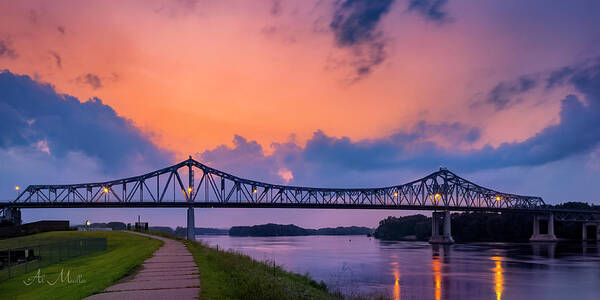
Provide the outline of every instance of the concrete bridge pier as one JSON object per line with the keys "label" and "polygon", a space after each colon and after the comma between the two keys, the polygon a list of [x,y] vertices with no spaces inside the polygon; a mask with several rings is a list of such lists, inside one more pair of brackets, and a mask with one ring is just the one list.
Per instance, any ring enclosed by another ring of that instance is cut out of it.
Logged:
{"label": "concrete bridge pier", "polygon": [[[430,244],[451,244],[455,242],[451,235],[451,218],[450,211],[445,211],[443,212],[432,212],[432,233],[431,237],[429,241]],[[442,230],[442,234],[440,234],[440,226],[443,226]]]}
{"label": "concrete bridge pier", "polygon": [[584,241],[595,240],[592,238],[591,240],[588,236],[588,228],[589,230],[592,226],[596,232],[596,234],[594,236],[596,241],[600,241],[600,224],[596,223],[589,223],[584,222],[583,224],[582,222],[582,240]]}
{"label": "concrete bridge pier", "polygon": [[10,222],[16,225],[22,225],[21,212],[19,208],[7,207],[1,209],[0,208],[0,212],[2,216],[0,216],[0,221],[3,221]]}
{"label": "concrete bridge pier", "polygon": [[190,206],[187,210],[187,239],[191,241],[195,241],[195,223],[194,212],[194,208]]}
{"label": "concrete bridge pier", "polygon": [[[554,233],[554,217],[553,213],[549,213],[545,214],[538,214],[534,215],[533,228],[533,234],[530,239],[531,242],[555,242],[558,240]],[[546,228],[539,228],[542,221],[546,224]]]}

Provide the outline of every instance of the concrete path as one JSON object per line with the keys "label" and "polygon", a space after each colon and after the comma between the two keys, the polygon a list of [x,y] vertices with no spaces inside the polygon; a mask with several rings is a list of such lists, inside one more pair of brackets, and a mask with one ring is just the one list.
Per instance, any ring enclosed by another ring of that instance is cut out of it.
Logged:
{"label": "concrete path", "polygon": [[84,299],[96,300],[113,299],[124,299],[128,300],[147,299],[175,299],[180,300],[193,299],[197,299],[200,289],[200,283],[198,270],[191,254],[183,243],[171,239],[134,232],[130,232],[137,234],[161,240],[164,242],[164,245],[154,252],[153,256],[145,261],[142,265],[143,269],[134,276],[131,280],[113,285],[109,287],[102,293],[93,295]]}

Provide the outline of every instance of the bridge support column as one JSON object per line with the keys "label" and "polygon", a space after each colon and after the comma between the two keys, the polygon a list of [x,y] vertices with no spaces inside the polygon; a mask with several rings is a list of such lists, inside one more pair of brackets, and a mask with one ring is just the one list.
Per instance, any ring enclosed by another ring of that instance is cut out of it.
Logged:
{"label": "bridge support column", "polygon": [[[432,212],[432,233],[431,237],[429,241],[430,244],[451,244],[455,242],[451,235],[451,218],[450,211],[445,211],[443,212]],[[442,233],[440,236],[440,225],[444,226],[442,227]],[[439,222],[443,219],[443,223]]]}
{"label": "bridge support column", "polygon": [[192,207],[188,207],[187,212],[187,239],[193,241],[195,241],[195,227],[194,208]]}
{"label": "bridge support column", "polygon": [[[196,192],[198,192],[194,190],[194,179],[193,160],[190,155],[187,162],[188,168],[188,189],[186,193],[187,195],[186,197],[189,203],[192,203]],[[187,211],[187,239],[191,241],[195,241],[195,223],[194,208],[190,205]]]}
{"label": "bridge support column", "polygon": [[[584,223],[586,222],[582,223],[582,240],[585,241],[593,240],[600,241],[600,223]],[[589,231],[590,227],[593,227],[594,232],[592,234],[592,238],[590,238],[588,234],[588,229]]]}
{"label": "bridge support column", "polygon": [[2,216],[0,217],[0,221],[3,221],[12,223],[16,225],[22,225],[21,212],[19,208],[7,207],[1,209],[0,208],[0,212]]}
{"label": "bridge support column", "polygon": [[[534,215],[533,226],[533,234],[530,239],[531,242],[556,242],[557,239],[554,233],[554,218],[553,213],[543,214],[544,215],[538,214]],[[540,227],[540,221],[546,221],[547,229],[541,234]]]}

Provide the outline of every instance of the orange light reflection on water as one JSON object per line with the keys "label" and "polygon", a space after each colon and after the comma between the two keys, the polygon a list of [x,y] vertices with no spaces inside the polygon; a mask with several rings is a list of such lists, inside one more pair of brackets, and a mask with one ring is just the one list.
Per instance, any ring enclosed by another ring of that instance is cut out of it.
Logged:
{"label": "orange light reflection on water", "polygon": [[394,277],[393,296],[394,300],[400,300],[401,298],[400,285],[399,286],[400,273],[399,266],[398,262],[392,262],[391,264],[393,267],[392,272]]}
{"label": "orange light reflection on water", "polygon": [[440,300],[441,298],[441,264],[440,259],[437,255],[432,258],[432,266],[434,278],[435,298],[436,300]]}
{"label": "orange light reflection on water", "polygon": [[502,295],[504,287],[504,280],[502,264],[502,257],[491,257],[490,259],[495,262],[495,266],[493,270],[494,272],[494,290],[496,294],[496,298],[497,300],[501,300]]}

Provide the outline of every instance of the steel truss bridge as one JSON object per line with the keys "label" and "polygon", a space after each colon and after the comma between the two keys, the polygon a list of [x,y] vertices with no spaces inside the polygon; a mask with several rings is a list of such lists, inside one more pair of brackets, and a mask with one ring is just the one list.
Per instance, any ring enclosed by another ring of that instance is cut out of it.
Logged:
{"label": "steel truss bridge", "polygon": [[370,208],[393,209],[454,210],[485,210],[494,211],[517,210],[541,210],[545,204],[541,197],[516,195],[497,191],[480,186],[460,177],[444,168],[415,181],[400,185],[378,188],[321,188],[279,185],[241,178],[209,167],[191,158],[174,165],[139,176],[103,182],[65,185],[30,185],[22,191],[9,206],[22,208],[33,207],[157,207],[282,207],[305,208]]}
{"label": "steel truss bridge", "polygon": [[588,211],[557,210],[548,208],[541,197],[517,195],[501,192],[478,185],[463,178],[444,168],[422,178],[405,184],[379,188],[321,188],[279,185],[245,179],[207,166],[191,158],[174,165],[139,176],[109,181],[93,183],[61,185],[31,185],[21,191],[17,198],[10,202],[0,202],[0,211],[12,208],[74,208],[129,207],[133,208],[148,207],[198,207],[283,208],[344,209],[434,210],[455,211],[524,212],[554,212],[563,213],[556,219],[573,220],[600,220],[600,212],[593,214]]}

